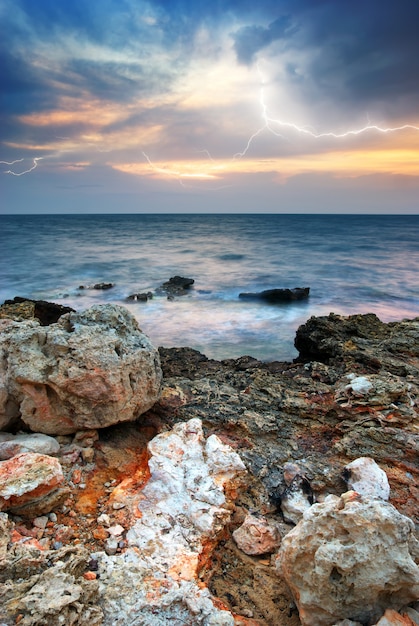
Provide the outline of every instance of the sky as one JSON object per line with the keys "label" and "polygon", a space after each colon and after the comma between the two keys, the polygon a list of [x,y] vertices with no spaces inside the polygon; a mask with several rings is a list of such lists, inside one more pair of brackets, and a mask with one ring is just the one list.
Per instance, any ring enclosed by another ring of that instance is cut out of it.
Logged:
{"label": "sky", "polygon": [[419,0],[59,0],[0,0],[0,212],[7,214],[44,213],[255,213],[419,213]]}

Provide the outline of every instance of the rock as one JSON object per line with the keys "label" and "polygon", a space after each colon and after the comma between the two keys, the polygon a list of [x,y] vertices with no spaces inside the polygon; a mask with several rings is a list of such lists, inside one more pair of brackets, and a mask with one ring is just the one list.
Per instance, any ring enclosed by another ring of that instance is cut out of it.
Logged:
{"label": "rock", "polygon": [[194,283],[194,279],[178,276],[174,276],[164,283],[156,290],[156,294],[165,294],[169,297],[184,295],[188,292],[190,288]]}
{"label": "rock", "polygon": [[246,299],[258,299],[266,301],[270,303],[278,303],[289,302],[306,299],[309,297],[310,288],[306,287],[307,288],[280,289],[282,288],[265,290],[260,292],[252,293],[239,293],[239,298]]}
{"label": "rock", "polygon": [[313,495],[310,484],[303,471],[297,464],[287,462],[284,466],[284,480],[286,487],[284,491],[280,494],[278,498],[285,521],[290,523],[297,524],[302,517],[304,512],[313,504]]}
{"label": "rock", "polygon": [[233,538],[240,550],[249,555],[260,555],[274,552],[279,547],[281,540],[280,535],[276,526],[269,522],[264,518],[259,518],[252,515],[248,514],[245,519],[242,525],[232,533]]}
{"label": "rock", "polygon": [[102,282],[100,283],[96,283],[92,285],[81,285],[77,288],[80,290],[88,289],[99,290],[108,290],[114,287],[116,285],[113,283],[108,283]]}
{"label": "rock", "polygon": [[38,515],[49,512],[51,508],[51,496],[63,482],[64,478],[61,466],[56,458],[35,453],[23,453],[0,463],[0,511],[10,510],[15,513],[25,509],[25,507],[30,507],[32,515],[36,509]]}
{"label": "rock", "polygon": [[60,450],[60,446],[56,439],[47,435],[38,433],[20,433],[16,435],[9,433],[4,433],[0,432],[0,460],[5,460],[23,452],[34,452],[51,456],[57,455]]}
{"label": "rock", "polygon": [[414,526],[410,519],[400,514],[392,505],[387,502],[360,496],[354,492],[349,492],[340,497],[329,495],[322,504],[313,504],[295,528],[284,537],[276,561],[277,570],[285,579],[292,593],[298,608],[301,621],[304,626],[331,626],[340,620],[349,619],[363,623],[375,623],[388,607],[397,610],[419,598],[419,568],[414,561],[410,551],[416,541],[413,534]]}
{"label": "rock", "polygon": [[156,402],[160,390],[161,374],[158,352],[139,328],[135,319],[125,308],[115,305],[102,305],[93,307],[82,313],[70,313],[62,316],[58,322],[46,328],[42,328],[35,322],[15,322],[1,319],[0,349],[4,356],[0,365],[0,428],[6,428],[20,416],[31,430],[42,433],[64,435],[80,430],[101,428],[120,422],[134,420]]}
{"label": "rock", "polygon": [[390,493],[390,489],[386,473],[381,469],[373,459],[366,457],[361,457],[351,462],[344,468],[343,477],[347,484],[349,490],[355,491],[363,496],[367,496],[388,501]]}
{"label": "rock", "polygon": [[392,609],[387,609],[382,617],[377,622],[376,626],[415,626],[415,622],[406,614],[402,615]]}
{"label": "rock", "polygon": [[0,308],[0,318],[22,319],[37,319],[43,327],[56,322],[64,314],[74,312],[73,308],[41,300],[33,300],[17,296],[12,300],[6,300]]}
{"label": "rock", "polygon": [[128,296],[127,295],[127,300],[130,301],[134,301],[145,302],[153,298],[153,296],[152,292],[148,292],[146,293],[135,293]]}
{"label": "rock", "polygon": [[209,625],[234,626],[235,622],[231,612],[221,609],[208,590],[197,582],[202,559],[208,558],[212,544],[230,519],[231,511],[226,492],[235,492],[245,472],[245,467],[237,454],[214,435],[204,438],[201,420],[193,419],[176,425],[172,430],[158,435],[148,443],[150,479],[142,490],[137,519],[126,535],[128,545],[121,554],[114,554],[113,549],[117,549],[116,538],[114,545],[107,542],[106,553],[95,553],[99,566],[101,599],[106,624],[140,623],[145,624],[184,623],[205,626]]}

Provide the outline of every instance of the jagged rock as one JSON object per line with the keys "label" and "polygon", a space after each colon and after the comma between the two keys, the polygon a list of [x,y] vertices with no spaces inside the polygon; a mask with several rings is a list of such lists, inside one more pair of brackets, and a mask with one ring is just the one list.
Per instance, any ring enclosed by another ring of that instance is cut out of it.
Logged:
{"label": "jagged rock", "polygon": [[152,406],[157,399],[160,390],[161,374],[158,352],[139,328],[135,319],[125,308],[115,305],[102,305],[93,307],[82,313],[70,313],[62,316],[57,323],[43,329],[35,322],[14,322],[10,320],[1,320],[0,350],[3,355],[0,365],[0,428],[5,429],[19,417],[35,432],[64,435],[83,429],[101,428],[120,422],[133,420]]}
{"label": "jagged rock", "polygon": [[128,547],[123,554],[116,555],[99,553],[95,555],[99,563],[101,602],[107,626],[119,626],[136,622],[146,624],[181,623],[203,625],[233,626],[235,622],[230,612],[218,608],[207,588],[200,588],[197,581],[201,558],[209,552],[211,544],[229,521],[231,513],[225,491],[237,486],[246,470],[239,456],[229,446],[225,445],[214,434],[205,439],[200,419],[193,419],[155,437],[148,445],[150,477],[142,492],[142,498],[138,506],[140,516],[127,534]]}
{"label": "jagged rock", "polygon": [[39,433],[19,433],[15,435],[4,432],[0,432],[0,461],[9,459],[23,452],[35,452],[41,454],[54,456],[58,454],[60,450],[60,446],[56,439],[47,435]]}
{"label": "jagged rock", "polygon": [[419,569],[412,557],[412,549],[417,554],[417,541],[413,536],[414,524],[410,519],[402,515],[388,502],[360,496],[354,492],[347,492],[340,497],[329,495],[322,504],[313,505],[294,529],[283,538],[276,562],[277,570],[285,579],[292,593],[298,608],[301,621],[304,626],[330,626],[343,619],[349,619],[363,623],[375,623],[388,607],[397,610],[419,598]]}
{"label": "jagged rock", "polygon": [[190,288],[194,283],[194,279],[178,276],[174,276],[164,283],[156,290],[156,294],[167,294],[168,297],[171,298],[175,296],[184,295],[188,292]]}
{"label": "jagged rock", "polygon": [[30,504],[32,512],[36,510],[38,515],[51,510],[48,503],[46,510],[44,502],[52,502],[48,497],[63,483],[64,477],[60,463],[55,457],[34,453],[22,453],[8,460],[0,462],[0,511],[11,510],[17,512]]}
{"label": "jagged rock", "polygon": [[248,514],[240,527],[233,532],[233,538],[240,550],[249,555],[258,555],[271,553],[278,549],[281,541],[280,535],[276,526],[264,518],[260,518],[253,515]]}
{"label": "jagged rock", "polygon": [[419,317],[412,320],[405,320],[398,322],[384,323],[373,313],[352,315],[347,317],[331,313],[327,316],[313,317],[298,328],[294,344],[299,353],[299,359],[305,362],[311,361],[332,362],[340,361],[355,362],[373,374],[383,368],[392,374],[405,376],[415,372],[410,363],[417,361],[419,354]]}
{"label": "jagged rock", "polygon": [[385,500],[389,500],[390,489],[386,473],[381,469],[373,459],[366,457],[360,457],[347,465],[344,469],[343,476],[347,484],[349,490],[355,491],[361,495]]}
{"label": "jagged rock", "polygon": [[301,468],[296,463],[286,463],[284,466],[284,480],[286,487],[284,491],[280,494],[278,498],[281,510],[285,521],[295,524],[302,518],[303,514],[313,503],[313,495],[310,484]]}
{"label": "jagged rock", "polygon": [[103,612],[98,606],[98,584],[96,580],[87,580],[83,575],[87,568],[89,560],[89,552],[80,546],[63,548],[57,551],[41,551],[25,544],[10,544],[13,525],[1,518],[6,514],[0,514],[0,528],[4,533],[9,549],[0,551],[0,618],[3,626],[11,626],[18,623],[22,626],[56,626],[60,624],[72,626],[100,626],[103,622]]}
{"label": "jagged rock", "polygon": [[283,288],[264,290],[260,292],[251,293],[239,293],[239,298],[246,299],[258,299],[266,301],[270,303],[276,303],[289,302],[306,299],[309,297],[310,288],[306,287],[307,288],[295,288],[291,289],[287,288]]}
{"label": "jagged rock", "polygon": [[0,307],[0,318],[8,318],[16,320],[37,319],[43,327],[53,323],[57,322],[61,315],[75,311],[71,307],[65,306],[51,302],[40,300],[33,300],[17,296],[12,300],[7,300]]}

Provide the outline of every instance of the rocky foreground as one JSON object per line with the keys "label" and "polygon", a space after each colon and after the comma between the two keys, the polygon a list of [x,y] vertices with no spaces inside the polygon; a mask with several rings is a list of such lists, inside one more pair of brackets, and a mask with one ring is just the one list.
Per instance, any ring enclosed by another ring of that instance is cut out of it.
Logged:
{"label": "rocky foreground", "polygon": [[261,363],[250,357],[216,362],[189,348],[155,350],[126,309],[113,305],[94,307],[84,313],[70,311],[48,324],[37,315],[34,302],[0,307],[0,487],[0,625],[70,625],[149,626],[171,624],[239,626],[333,626],[419,624],[419,415],[419,318],[385,325],[374,315],[313,317],[297,331],[298,363]]}

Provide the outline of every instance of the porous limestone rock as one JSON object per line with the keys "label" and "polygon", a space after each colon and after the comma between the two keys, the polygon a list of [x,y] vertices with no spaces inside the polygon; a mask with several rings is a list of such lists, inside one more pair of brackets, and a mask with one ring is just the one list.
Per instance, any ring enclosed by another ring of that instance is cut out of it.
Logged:
{"label": "porous limestone rock", "polygon": [[19,415],[32,431],[50,434],[69,434],[79,430],[102,428],[116,423],[133,420],[152,406],[156,401],[160,390],[161,374],[158,352],[139,328],[135,319],[124,306],[110,305],[96,305],[82,313],[67,313],[54,324],[42,328],[36,321],[16,322],[9,320],[0,320],[0,353],[3,357],[0,361],[0,428],[6,429]]}
{"label": "porous limestone rock", "polygon": [[355,491],[363,496],[368,496],[374,498],[379,498],[386,501],[389,499],[390,489],[386,473],[382,470],[372,458],[366,457],[359,457],[344,467],[343,476],[347,483],[348,489]]}
{"label": "porous limestone rock", "polygon": [[252,515],[248,514],[240,527],[233,532],[233,538],[240,550],[249,555],[260,555],[274,552],[279,547],[281,540],[279,532],[277,527],[264,518],[259,518]]}
{"label": "porous limestone rock", "polygon": [[19,433],[15,435],[5,432],[0,432],[0,460],[5,460],[11,458],[16,455],[25,452],[35,452],[39,454],[52,455],[57,455],[60,450],[60,446],[56,439],[47,435],[40,433]]}
{"label": "porous limestone rock", "polygon": [[125,536],[129,547],[121,554],[112,555],[101,553],[94,554],[99,563],[101,602],[105,617],[104,625],[124,626],[128,623],[162,625],[170,623],[191,623],[204,626],[234,626],[232,613],[216,606],[208,589],[198,585],[198,575],[201,561],[218,535],[230,518],[231,513],[224,489],[237,487],[245,468],[239,456],[213,434],[205,440],[200,419],[193,419],[187,422],[177,424],[172,430],[156,436],[148,445],[150,455],[149,466],[151,476],[142,491],[142,499],[138,506],[138,519]]}
{"label": "porous limestone rock", "polygon": [[375,623],[387,608],[399,609],[419,598],[419,569],[412,557],[411,550],[417,552],[417,542],[413,535],[414,525],[410,519],[402,515],[388,502],[361,496],[353,492],[348,492],[339,497],[330,494],[323,503],[312,505],[297,526],[284,537],[276,561],[277,570],[285,579],[291,591],[298,608],[301,621],[304,626],[331,626],[340,620],[349,619],[363,623]]}
{"label": "porous limestone rock", "polygon": [[59,487],[64,480],[62,469],[60,463],[56,458],[35,453],[23,453],[8,460],[0,462],[0,510],[17,510],[31,503],[40,502],[39,515],[43,507],[41,503],[43,499],[48,496]]}

